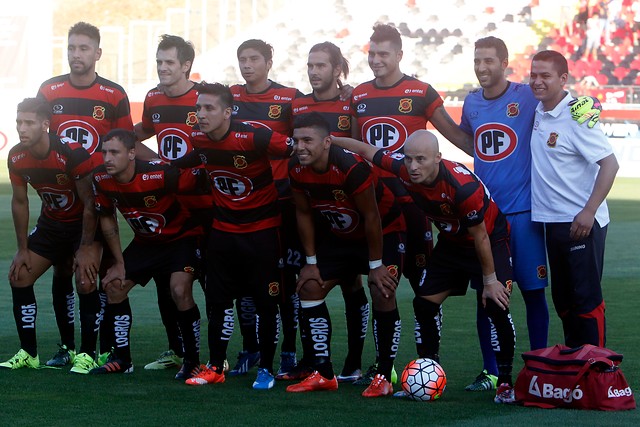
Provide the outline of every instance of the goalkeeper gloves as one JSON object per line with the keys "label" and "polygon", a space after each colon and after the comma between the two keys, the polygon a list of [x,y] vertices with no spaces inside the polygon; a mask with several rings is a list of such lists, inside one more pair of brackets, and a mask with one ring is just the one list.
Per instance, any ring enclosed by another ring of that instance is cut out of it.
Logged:
{"label": "goalkeeper gloves", "polygon": [[590,96],[581,96],[569,102],[569,105],[572,118],[574,120],[579,124],[586,122],[589,128],[593,128],[599,120],[602,109],[602,106],[599,100]]}

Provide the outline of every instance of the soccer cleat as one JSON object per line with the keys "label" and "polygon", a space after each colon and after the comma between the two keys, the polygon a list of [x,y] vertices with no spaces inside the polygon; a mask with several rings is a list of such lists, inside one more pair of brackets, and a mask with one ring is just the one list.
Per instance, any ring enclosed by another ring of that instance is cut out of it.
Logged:
{"label": "soccer cleat", "polygon": [[113,351],[112,349],[111,351],[100,353],[97,358],[97,362],[98,366],[102,366],[106,364],[111,356],[111,355]]}
{"label": "soccer cleat", "polygon": [[386,379],[383,375],[377,374],[373,379],[368,387],[363,391],[362,396],[365,397],[377,397],[388,396],[393,394],[393,388],[392,384],[388,381]]}
{"label": "soccer cleat", "polygon": [[227,373],[230,377],[247,374],[252,367],[257,365],[260,361],[260,352],[250,353],[246,351],[241,351],[238,355],[238,360],[234,368]]}
{"label": "soccer cleat", "polygon": [[75,351],[69,349],[66,345],[58,344],[59,348],[57,352],[45,363],[46,366],[55,367],[62,367],[74,363],[74,359],[76,355]]}
{"label": "soccer cleat", "polygon": [[368,386],[370,384],[374,377],[377,373],[377,363],[374,363],[374,364],[370,366],[364,374],[362,374],[361,378],[360,378],[352,383],[355,385],[364,385]]}
{"label": "soccer cleat", "polygon": [[394,398],[407,399],[409,398],[409,396],[407,392],[403,390],[401,390],[394,393],[393,392],[393,396]]}
{"label": "soccer cleat", "polygon": [[517,403],[515,396],[515,392],[513,387],[506,383],[502,383],[497,389],[496,394],[494,400],[495,403],[512,404]]}
{"label": "soccer cleat", "polygon": [[175,375],[175,379],[180,380],[186,380],[191,378],[197,375],[200,371],[200,364],[193,363],[189,362],[184,362],[181,367],[177,374]]}
{"label": "soccer cleat", "polygon": [[296,352],[282,352],[281,354],[280,367],[276,375],[276,379],[280,379],[284,375],[295,369],[297,364],[296,356]]}
{"label": "soccer cleat", "polygon": [[333,391],[338,389],[338,382],[335,376],[330,380],[321,376],[318,371],[314,371],[313,373],[301,382],[299,383],[288,386],[286,390],[288,392],[292,392],[297,393],[301,392],[322,391]]}
{"label": "soccer cleat", "polygon": [[340,383],[345,382],[353,382],[361,378],[362,374],[361,369],[357,369],[350,373],[345,373],[344,371],[339,375],[336,377],[338,382]]}
{"label": "soccer cleat", "polygon": [[306,378],[313,373],[313,369],[309,367],[302,363],[300,363],[288,372],[282,373],[279,372],[276,376],[276,380],[302,380]]}
{"label": "soccer cleat", "polygon": [[258,390],[267,390],[273,388],[275,380],[274,376],[265,368],[258,368],[258,371],[256,379],[253,383],[252,388]]}
{"label": "soccer cleat", "polygon": [[27,368],[38,369],[40,365],[39,358],[37,355],[34,357],[24,350],[20,349],[13,357],[8,360],[4,362],[0,363],[0,368],[14,369]]}
{"label": "soccer cleat", "polygon": [[98,368],[98,365],[94,359],[89,354],[85,353],[80,353],[75,356],[73,363],[73,367],[70,370],[70,372],[80,374],[89,374],[90,371],[95,368]]}
{"label": "soccer cleat", "polygon": [[189,385],[198,386],[217,383],[225,383],[225,375],[223,371],[218,372],[219,369],[217,368],[205,365],[200,365],[198,373],[185,381],[185,384]]}
{"label": "soccer cleat", "polygon": [[133,365],[130,361],[128,362],[118,358],[112,353],[107,362],[102,366],[94,368],[89,371],[89,374],[94,375],[108,374],[117,373],[121,373],[128,374],[133,373]]}
{"label": "soccer cleat", "polygon": [[179,367],[182,364],[182,360],[173,350],[169,350],[164,352],[153,362],[148,363],[144,368],[146,370],[162,370],[175,367]]}
{"label": "soccer cleat", "polygon": [[480,391],[495,390],[497,387],[497,376],[488,374],[488,371],[485,369],[477,376],[473,383],[466,386],[465,389],[467,391]]}

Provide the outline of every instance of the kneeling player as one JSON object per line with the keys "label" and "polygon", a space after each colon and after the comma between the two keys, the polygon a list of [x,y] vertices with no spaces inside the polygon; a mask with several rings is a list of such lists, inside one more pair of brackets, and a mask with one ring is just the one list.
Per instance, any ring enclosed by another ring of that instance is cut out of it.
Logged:
{"label": "kneeling player", "polygon": [[[165,164],[146,163],[135,159],[135,135],[127,130],[117,129],[108,133],[103,144],[104,165],[94,173],[94,185],[96,192],[96,205],[99,211],[102,230],[109,246],[116,258],[116,264],[110,269],[103,281],[108,300],[104,321],[113,324],[113,351],[107,363],[103,366],[92,370],[92,374],[131,372],[132,368],[129,340],[132,316],[127,293],[136,284],[146,285],[152,277],[169,277],[170,291],[178,309],[178,321],[184,344],[184,362],[175,379],[187,379],[194,375],[199,366],[200,314],[192,295],[192,287],[197,259],[197,237],[203,233],[200,225],[189,216],[185,207],[178,202],[176,194],[194,188],[198,182],[197,171],[189,169],[182,170]],[[117,224],[113,215],[116,206],[134,231],[134,238],[125,251],[121,251]]]}
{"label": "kneeling player", "polygon": [[[341,279],[359,274],[367,274],[373,305],[374,332],[379,352],[378,373],[362,395],[366,397],[378,397],[392,394],[391,373],[399,341],[401,324],[395,298],[395,293],[402,266],[405,224],[401,211],[392,194],[363,159],[331,145],[330,127],[319,113],[309,113],[298,117],[294,124],[295,158],[290,161],[289,172],[296,208],[299,233],[307,258],[298,280],[298,292],[301,302],[301,323],[305,354],[310,354],[315,372],[300,383],[287,387],[288,392],[300,392],[337,389],[338,385],[332,366],[330,356],[331,323],[325,299],[327,294]],[[332,233],[315,234],[314,213],[325,218],[317,228],[329,228]]]}
{"label": "kneeling player", "polygon": [[375,164],[398,175],[415,202],[432,220],[440,232],[438,241],[424,271],[419,285],[415,287],[414,308],[416,319],[424,333],[424,353],[418,356],[438,360],[441,323],[441,305],[449,295],[464,295],[470,279],[482,279],[484,285],[482,301],[498,338],[492,343],[497,362],[499,386],[495,398],[497,403],[511,403],[515,401],[511,375],[515,343],[515,332],[508,307],[513,276],[509,250],[509,228],[506,219],[490,196],[483,183],[463,165],[442,159],[436,137],[425,129],[413,133],[407,140],[403,154],[389,153],[358,141],[345,138],[334,138],[335,144],[360,154]]}

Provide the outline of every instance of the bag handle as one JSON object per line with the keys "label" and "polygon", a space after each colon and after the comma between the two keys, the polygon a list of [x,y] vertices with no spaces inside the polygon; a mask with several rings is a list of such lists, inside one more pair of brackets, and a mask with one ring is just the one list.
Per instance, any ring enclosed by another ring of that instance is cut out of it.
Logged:
{"label": "bag handle", "polygon": [[575,380],[572,385],[570,389],[573,390],[582,377],[586,374],[589,369],[597,363],[602,363],[611,367],[611,368],[615,368],[615,364],[609,359],[605,357],[595,357],[587,360],[578,372],[574,378]]}

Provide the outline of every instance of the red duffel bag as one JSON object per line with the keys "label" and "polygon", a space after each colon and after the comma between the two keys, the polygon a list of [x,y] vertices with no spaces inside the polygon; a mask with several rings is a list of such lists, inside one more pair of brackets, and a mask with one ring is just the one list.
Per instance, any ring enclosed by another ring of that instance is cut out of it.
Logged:
{"label": "red duffel bag", "polygon": [[518,401],[526,406],[534,406],[544,408],[554,408],[559,407],[568,408],[605,410],[609,411],[634,409],[636,405],[633,393],[619,367],[624,356],[608,349],[591,345],[572,348],[562,345],[527,352],[522,354],[525,365],[518,375],[515,385],[515,396]]}

